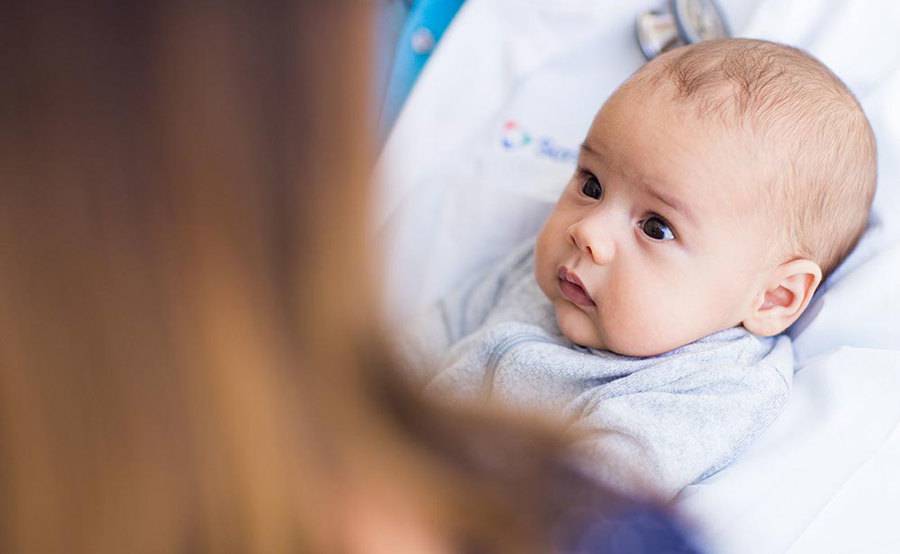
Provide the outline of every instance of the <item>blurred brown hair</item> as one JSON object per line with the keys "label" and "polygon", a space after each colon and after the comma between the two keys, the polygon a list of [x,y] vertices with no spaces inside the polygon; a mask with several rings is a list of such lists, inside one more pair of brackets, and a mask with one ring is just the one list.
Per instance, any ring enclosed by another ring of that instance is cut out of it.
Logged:
{"label": "blurred brown hair", "polygon": [[3,552],[331,552],[353,548],[344,531],[356,492],[382,494],[385,514],[410,512],[451,547],[471,540],[489,550],[522,551],[542,538],[534,515],[520,501],[542,496],[540,475],[561,445],[548,434],[522,430],[510,421],[434,406],[408,390],[378,337],[371,247],[365,243],[370,159],[366,72],[369,20],[366,2],[263,3],[230,1],[187,3],[108,3],[80,5],[20,1],[4,7],[0,143],[0,466]]}

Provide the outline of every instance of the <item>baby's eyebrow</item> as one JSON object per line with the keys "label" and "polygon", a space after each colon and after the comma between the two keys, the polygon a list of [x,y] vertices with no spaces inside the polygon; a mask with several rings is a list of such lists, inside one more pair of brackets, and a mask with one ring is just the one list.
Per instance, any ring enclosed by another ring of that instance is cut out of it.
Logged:
{"label": "baby's eyebrow", "polygon": [[580,146],[580,150],[591,155],[591,156],[598,157],[602,158],[603,157],[598,151],[585,141]]}
{"label": "baby's eyebrow", "polygon": [[656,187],[648,184],[646,184],[646,189],[649,195],[657,199],[668,206],[673,210],[683,215],[694,224],[696,225],[697,221],[695,215],[688,205],[677,198],[663,192]]}

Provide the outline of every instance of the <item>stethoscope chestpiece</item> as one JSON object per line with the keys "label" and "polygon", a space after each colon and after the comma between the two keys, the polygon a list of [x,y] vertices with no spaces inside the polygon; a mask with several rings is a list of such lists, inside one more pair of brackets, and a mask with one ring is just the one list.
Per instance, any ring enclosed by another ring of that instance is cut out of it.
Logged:
{"label": "stethoscope chestpiece", "polygon": [[711,39],[731,37],[731,34],[723,12],[715,0],[669,0],[659,8],[642,13],[637,16],[635,24],[636,36],[643,54],[648,61],[660,54],[676,47]]}

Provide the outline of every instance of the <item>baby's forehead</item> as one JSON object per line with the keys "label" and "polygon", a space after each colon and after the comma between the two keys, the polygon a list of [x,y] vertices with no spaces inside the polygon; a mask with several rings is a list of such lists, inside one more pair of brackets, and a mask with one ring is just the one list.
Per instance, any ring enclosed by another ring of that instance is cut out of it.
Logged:
{"label": "baby's forehead", "polygon": [[637,165],[649,165],[653,157],[661,157],[667,167],[698,165],[707,166],[724,158],[760,169],[771,167],[777,159],[779,136],[749,128],[740,122],[717,116],[697,117],[697,106],[658,87],[652,87],[642,84],[619,88],[601,108],[588,132],[586,143],[595,145],[593,149],[602,153],[612,150],[624,140],[640,139],[641,155],[628,157]]}
{"label": "baby's forehead", "polygon": [[[757,193],[765,192],[767,184],[777,175],[789,170],[790,161],[785,155],[796,141],[799,129],[805,128],[803,112],[789,110],[774,117],[756,113],[750,108],[740,105],[740,99],[735,99],[733,86],[725,81],[712,84],[701,94],[685,98],[670,81],[629,80],[609,98],[601,109],[618,113],[627,121],[648,120],[657,127],[659,138],[657,146],[675,156],[680,164],[708,164],[710,156],[719,156],[753,170],[754,178],[741,186],[742,190]],[[704,149],[684,153],[685,141],[690,138],[702,142]],[[601,126],[592,126],[590,133],[610,133]],[[619,132],[631,132],[627,124],[614,129]],[[615,136],[605,136],[605,142],[617,140]]]}
{"label": "baby's forehead", "polygon": [[687,207],[693,221],[702,221],[704,227],[710,227],[723,217],[732,219],[750,214],[756,215],[760,209],[760,198],[767,196],[767,186],[772,180],[772,171],[780,164],[767,150],[755,148],[755,137],[742,128],[716,118],[696,118],[691,107],[665,93],[646,95],[642,89],[621,89],[610,99],[592,125],[585,141],[588,161],[596,160],[610,178],[642,193],[648,198],[665,196],[674,200],[668,203]]}
{"label": "baby's forehead", "polygon": [[[770,122],[764,110],[750,105],[746,99],[742,98],[737,84],[726,80],[711,80],[703,85],[701,90],[692,90],[688,95],[663,69],[650,66],[622,84],[606,102],[621,103],[631,110],[642,111],[651,106],[656,110],[661,110],[683,118],[688,118],[701,123],[711,132],[726,134],[731,133],[742,133],[748,130],[759,132],[764,130]],[[788,111],[780,115],[779,120],[799,119],[802,114]]]}

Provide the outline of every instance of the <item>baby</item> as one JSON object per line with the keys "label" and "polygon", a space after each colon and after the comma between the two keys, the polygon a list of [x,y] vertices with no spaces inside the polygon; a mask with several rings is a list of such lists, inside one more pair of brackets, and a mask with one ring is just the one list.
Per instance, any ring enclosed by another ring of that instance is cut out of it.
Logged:
{"label": "baby", "polygon": [[804,312],[817,288],[854,247],[865,227],[876,183],[875,139],[862,109],[846,86],[821,63],[795,48],[757,40],[734,39],[706,42],[674,50],[646,64],[614,92],[595,117],[580,151],[577,168],[536,240],[515,252],[486,276],[479,276],[440,303],[414,326],[408,348],[415,365],[424,369],[428,389],[434,393],[494,398],[518,408],[548,410],[569,419],[577,432],[588,471],[615,488],[667,497],[723,468],[778,415],[789,395],[794,367],[791,340],[782,333]]}

